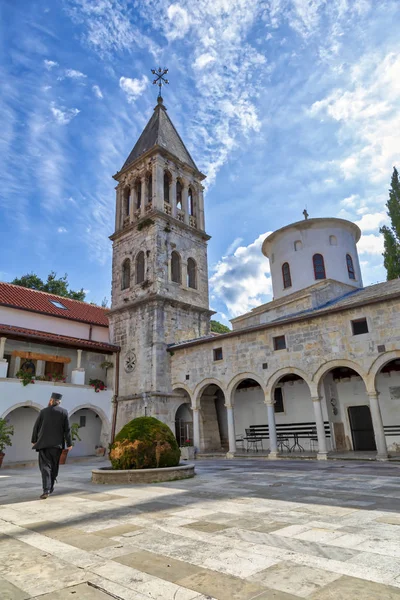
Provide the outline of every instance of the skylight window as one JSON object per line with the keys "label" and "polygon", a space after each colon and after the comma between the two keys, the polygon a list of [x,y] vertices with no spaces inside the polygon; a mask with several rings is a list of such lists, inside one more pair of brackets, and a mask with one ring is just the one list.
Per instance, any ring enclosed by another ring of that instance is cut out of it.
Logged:
{"label": "skylight window", "polygon": [[69,309],[59,302],[54,300],[50,300],[50,301],[55,307],[67,310]]}

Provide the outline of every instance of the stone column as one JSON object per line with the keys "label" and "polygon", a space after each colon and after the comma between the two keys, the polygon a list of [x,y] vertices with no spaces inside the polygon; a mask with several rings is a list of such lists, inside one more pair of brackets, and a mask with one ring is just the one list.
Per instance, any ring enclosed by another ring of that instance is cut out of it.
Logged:
{"label": "stone column", "polygon": [[129,185],[130,190],[129,203],[129,215],[130,223],[132,223],[134,219],[134,213],[135,209],[134,200],[134,185],[132,181],[131,181]]}
{"label": "stone column", "polygon": [[71,380],[72,384],[79,385],[84,385],[85,383],[85,371],[81,366],[82,350],[78,348],[77,353],[77,366],[76,368],[72,370],[71,376]]}
{"label": "stone column", "polygon": [[173,218],[176,218],[177,213],[176,192],[176,175],[172,174],[171,178],[170,189],[170,198],[171,210],[171,214]]}
{"label": "stone column", "polygon": [[197,453],[200,451],[200,419],[199,408],[194,408],[192,409],[193,415],[193,442],[195,449]]}
{"label": "stone column", "polygon": [[82,350],[83,349],[77,349],[77,367],[75,368],[79,369],[81,368]]}
{"label": "stone column", "polygon": [[146,213],[147,199],[146,178],[147,177],[143,176],[140,178],[141,186],[141,217],[145,216]]}
{"label": "stone column", "polygon": [[268,423],[269,432],[270,448],[270,452],[268,456],[269,459],[273,459],[277,458],[278,454],[277,435],[276,431],[275,414],[274,402],[269,398],[265,402],[267,407]]}
{"label": "stone column", "polygon": [[234,413],[234,409],[232,405],[225,405],[227,412],[228,437],[229,439],[229,451],[227,454],[227,458],[234,458],[236,450],[236,436],[235,432]]}
{"label": "stone column", "polygon": [[203,186],[199,186],[198,191],[198,196],[197,217],[197,221],[198,219],[197,225],[199,230],[205,231],[205,222],[204,207],[204,203]]}
{"label": "stone column", "polygon": [[153,194],[152,192],[153,200],[153,207],[159,210],[164,211],[164,195],[163,182],[164,170],[161,164],[156,161],[153,165],[152,173],[153,181]]}
{"label": "stone column", "polygon": [[189,217],[188,196],[188,182],[185,180],[182,185],[182,208],[184,212],[184,222],[185,224],[189,224]]}
{"label": "stone column", "polygon": [[318,450],[317,459],[327,459],[327,444],[326,440],[324,423],[322,410],[321,399],[318,395],[312,398],[317,431],[318,443]]}
{"label": "stone column", "polygon": [[18,356],[15,357],[14,370],[14,376],[15,378],[16,374],[20,369],[21,362],[21,358]]}
{"label": "stone column", "polygon": [[369,393],[369,402],[373,426],[376,445],[377,451],[377,460],[387,460],[388,456],[386,441],[383,424],[379,401],[378,394],[377,392],[373,393]]}
{"label": "stone column", "polygon": [[4,357],[4,353],[6,340],[7,338],[5,337],[1,337],[0,340],[0,359],[3,359]]}
{"label": "stone column", "polygon": [[115,226],[115,230],[117,231],[122,228],[121,209],[121,192],[122,188],[119,184],[115,189],[116,189],[116,213]]}

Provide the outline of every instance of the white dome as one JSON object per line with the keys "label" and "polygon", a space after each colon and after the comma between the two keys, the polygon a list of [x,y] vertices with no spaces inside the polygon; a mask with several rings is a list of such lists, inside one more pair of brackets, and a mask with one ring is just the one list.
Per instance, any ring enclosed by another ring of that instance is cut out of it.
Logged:
{"label": "white dome", "polygon": [[363,287],[360,267],[356,245],[361,235],[360,227],[349,221],[336,218],[318,218],[300,221],[286,226],[274,232],[265,239],[262,246],[262,253],[269,258],[270,264],[274,299],[293,293],[310,286],[324,279],[332,279],[359,288]]}

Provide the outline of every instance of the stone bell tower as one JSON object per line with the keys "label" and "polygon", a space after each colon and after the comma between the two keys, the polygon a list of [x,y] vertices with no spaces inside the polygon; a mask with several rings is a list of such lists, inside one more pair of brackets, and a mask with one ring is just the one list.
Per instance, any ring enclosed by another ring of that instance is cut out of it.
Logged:
{"label": "stone bell tower", "polygon": [[174,399],[170,375],[170,356],[167,350],[169,344],[209,334],[209,321],[212,313],[209,309],[207,257],[207,242],[210,238],[205,232],[203,190],[202,182],[206,176],[199,171],[169,117],[160,95],[153,114],[122,168],[113,178],[118,182],[116,189],[116,214],[115,231],[110,238],[113,242],[112,303],[110,318],[111,335],[114,343],[120,345],[119,384],[117,430],[135,416],[152,415],[166,422],[172,427],[175,416]]}

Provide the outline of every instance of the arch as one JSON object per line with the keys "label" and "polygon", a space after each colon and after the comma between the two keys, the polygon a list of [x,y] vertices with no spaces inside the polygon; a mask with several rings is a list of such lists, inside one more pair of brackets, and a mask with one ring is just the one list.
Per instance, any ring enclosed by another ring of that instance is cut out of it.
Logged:
{"label": "arch", "polygon": [[375,359],[371,365],[368,371],[367,377],[367,381],[366,385],[369,392],[374,393],[376,392],[376,378],[382,368],[387,364],[393,360],[400,359],[400,350],[395,350],[386,352]]}
{"label": "arch", "polygon": [[163,182],[163,192],[164,202],[169,204],[170,202],[170,186],[172,177],[171,176],[170,172],[167,170],[164,171]]}
{"label": "arch", "polygon": [[131,259],[127,258],[123,261],[122,267],[121,284],[121,290],[127,289],[130,287],[131,265],[130,260]]}
{"label": "arch", "polygon": [[145,255],[143,251],[141,251],[137,254],[136,261],[136,284],[143,283],[145,279]]}
{"label": "arch", "polygon": [[216,385],[221,389],[226,399],[226,390],[224,385],[217,379],[211,378],[207,378],[203,380],[196,386],[192,396],[192,409],[200,408],[200,399],[202,394],[206,388],[210,385]]}
{"label": "arch", "polygon": [[177,179],[176,184],[176,207],[180,210],[182,210],[182,191],[183,187],[182,183],[180,179]]}
{"label": "arch", "polygon": [[1,418],[6,418],[8,414],[9,414],[13,411],[19,408],[27,407],[32,408],[38,411],[39,413],[44,407],[45,409],[45,405],[41,405],[37,403],[30,401],[27,401],[23,402],[17,403],[8,408],[1,414]]}
{"label": "arch", "polygon": [[300,251],[302,249],[303,245],[301,240],[296,240],[294,243],[294,250],[296,251]]}
{"label": "arch", "polygon": [[329,244],[332,246],[337,246],[337,239],[335,235],[330,235],[329,238]]}
{"label": "arch", "polygon": [[362,379],[367,388],[367,375],[359,364],[344,358],[340,359],[331,360],[324,364],[320,366],[314,374],[312,378],[312,384],[315,395],[318,395],[321,383],[325,375],[330,371],[335,368],[342,367],[346,367],[351,369],[355,371]]}
{"label": "arch", "polygon": [[356,280],[354,267],[353,260],[350,254],[347,253],[346,256],[346,262],[349,279]]}
{"label": "arch", "polygon": [[171,279],[173,282],[181,284],[182,279],[181,274],[181,258],[178,252],[174,251],[171,254]]}
{"label": "arch", "polygon": [[101,437],[109,438],[111,430],[111,423],[106,414],[101,408],[95,405],[88,403],[80,405],[75,407],[69,411],[69,418],[71,419],[72,415],[80,410],[87,409],[91,410],[97,414],[101,420],[103,425]]}
{"label": "arch", "polygon": [[124,218],[129,216],[130,212],[130,202],[131,190],[130,186],[126,186],[123,191],[123,216]]}
{"label": "arch", "polygon": [[189,258],[187,262],[187,287],[195,289],[197,288],[197,267],[196,262],[193,258]]}
{"label": "arch", "polygon": [[244,372],[238,374],[231,379],[227,387],[227,400],[230,400],[232,405],[233,405],[234,394],[238,386],[243,380],[247,379],[251,379],[255,381],[260,386],[264,393],[266,392],[266,382],[258,375],[254,373],[250,372]]}
{"label": "arch", "polygon": [[136,209],[140,209],[141,208],[142,200],[142,183],[140,179],[137,179],[135,183],[136,204]]}
{"label": "arch", "polygon": [[188,192],[188,205],[189,215],[194,216],[195,214],[195,202],[193,188],[190,186],[189,185]]}
{"label": "arch", "polygon": [[267,393],[272,397],[274,390],[280,379],[286,375],[292,374],[298,376],[304,380],[312,393],[312,379],[309,378],[308,374],[300,369],[293,367],[287,366],[289,367],[284,367],[275,372],[268,378],[266,386]]}
{"label": "arch", "polygon": [[289,263],[285,262],[282,266],[282,273],[283,283],[284,289],[288,288],[292,286],[291,276]]}
{"label": "arch", "polygon": [[186,384],[179,382],[177,382],[172,384],[172,392],[175,392],[181,389],[186,392],[189,396],[190,400],[192,398],[193,392]]}
{"label": "arch", "polygon": [[317,253],[313,255],[313,259],[314,275],[316,280],[321,280],[326,279],[326,274],[324,260],[323,255],[319,253]]}

